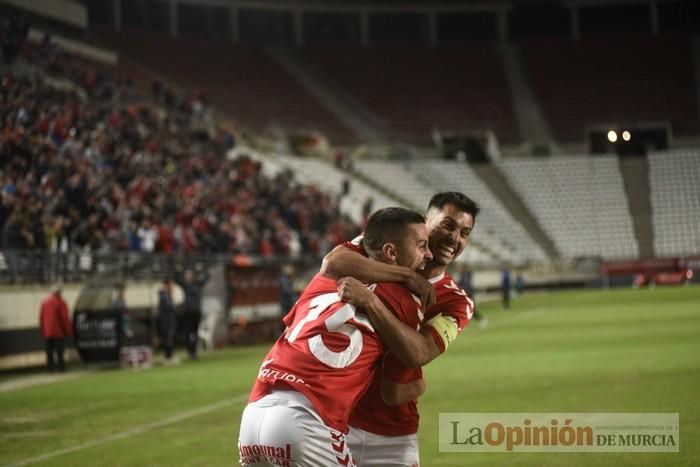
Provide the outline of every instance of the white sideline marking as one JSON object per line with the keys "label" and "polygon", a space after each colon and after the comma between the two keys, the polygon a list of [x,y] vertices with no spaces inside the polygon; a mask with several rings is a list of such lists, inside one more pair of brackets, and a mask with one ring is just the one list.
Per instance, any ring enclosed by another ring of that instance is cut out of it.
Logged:
{"label": "white sideline marking", "polygon": [[10,439],[15,438],[24,438],[45,437],[55,435],[55,431],[49,430],[45,430],[43,431],[32,431],[24,432],[4,433],[0,433],[0,438],[6,438]]}
{"label": "white sideline marking", "polygon": [[63,381],[67,381],[81,377],[89,373],[85,371],[72,371],[67,373],[47,374],[25,377],[0,383],[0,393],[8,392],[35,386],[40,385]]}
{"label": "white sideline marking", "polygon": [[151,430],[179,422],[183,420],[220,409],[247,400],[249,394],[245,394],[229,399],[221,401],[184,412],[175,415],[158,421],[138,426],[128,430],[74,446],[53,451],[34,457],[10,464],[6,467],[18,467],[42,461],[62,455],[90,448],[114,441],[127,438]]}

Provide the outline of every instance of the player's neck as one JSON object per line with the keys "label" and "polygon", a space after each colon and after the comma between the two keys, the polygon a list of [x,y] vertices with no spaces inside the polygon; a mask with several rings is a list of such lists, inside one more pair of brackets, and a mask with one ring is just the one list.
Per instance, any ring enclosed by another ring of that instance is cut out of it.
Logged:
{"label": "player's neck", "polygon": [[447,265],[443,265],[435,264],[428,263],[423,270],[418,272],[425,278],[429,280],[440,276],[441,275],[445,274],[447,269]]}

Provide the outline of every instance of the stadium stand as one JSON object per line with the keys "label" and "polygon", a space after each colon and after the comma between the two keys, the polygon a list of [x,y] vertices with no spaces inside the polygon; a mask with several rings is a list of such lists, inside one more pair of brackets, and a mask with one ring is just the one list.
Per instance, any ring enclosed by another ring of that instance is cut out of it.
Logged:
{"label": "stadium stand", "polygon": [[[339,209],[360,226],[365,222],[363,207],[371,198],[372,210],[375,210],[390,206],[395,206],[397,202],[360,179],[354,177],[351,173],[338,168],[324,160],[317,158],[302,158],[288,155],[255,153],[255,157],[262,162],[266,170],[271,170],[271,174],[286,170],[292,171],[300,182],[317,187],[322,190],[338,197],[339,201]],[[347,186],[347,193],[344,193],[344,186]]]}
{"label": "stadium stand", "polygon": [[119,251],[201,253],[226,252],[267,256],[302,253],[319,254],[356,233],[358,227],[340,214],[335,197],[312,186],[299,184],[287,170],[270,179],[261,172],[261,164],[243,156],[230,160],[224,158],[225,146],[199,125],[207,106],[196,96],[172,96],[161,104],[155,97],[141,94],[129,80],[117,77],[115,70],[95,63],[87,65],[49,47],[27,52],[22,74],[4,73],[2,81],[2,132],[0,136],[2,203],[0,210],[4,259],[9,279],[29,261],[41,263],[41,257],[25,253],[68,252],[107,254]]}
{"label": "stadium stand", "polygon": [[[281,171],[292,171],[300,182],[315,186],[338,197],[340,211],[360,225],[364,224],[367,214],[384,207],[401,205],[422,212],[427,207],[430,197],[444,186],[422,190],[422,196],[407,198],[402,197],[402,191],[393,189],[382,176],[382,170],[374,170],[378,167],[386,165],[395,170],[402,170],[399,165],[391,162],[359,161],[353,172],[342,170],[323,160],[312,158],[305,158],[276,154],[251,153],[251,156],[263,162],[266,171],[273,175]],[[501,260],[486,251],[480,243],[465,250],[465,257],[471,264],[489,264]],[[421,184],[408,180],[416,190],[421,190]],[[343,193],[343,186],[347,186],[347,193]]]}
{"label": "stadium stand", "polygon": [[250,129],[260,132],[275,126],[293,130],[318,130],[335,143],[347,143],[354,140],[353,134],[333,115],[280,67],[266,56],[260,47],[249,45],[234,45],[192,37],[172,39],[162,34],[139,31],[118,34],[100,30],[99,37],[116,50],[186,88],[194,90],[205,90],[208,97],[218,108],[232,116]]}
{"label": "stadium stand", "polygon": [[651,197],[655,251],[658,256],[700,255],[700,150],[677,150],[665,152],[657,152],[649,154]]}
{"label": "stadium stand", "polygon": [[617,157],[585,157],[555,157],[548,159],[506,159],[498,163],[509,182],[522,197],[527,206],[551,238],[564,258],[590,257],[594,256],[609,259],[637,258],[639,254],[639,249],[634,235],[632,221],[619,167]]}
{"label": "stadium stand", "polygon": [[583,38],[576,42],[564,39],[557,40],[551,37],[526,40],[519,46],[526,75],[555,134],[558,141],[583,141],[586,126],[645,122],[670,122],[674,133],[678,135],[697,134],[698,112],[695,99],[689,99],[695,92],[691,39],[689,35],[666,33],[658,37],[629,33],[617,35],[600,35]]}
{"label": "stadium stand", "polygon": [[[75,262],[88,263],[85,254],[141,250],[193,253],[224,252],[267,255],[322,252],[359,229],[371,198],[373,209],[399,203],[423,211],[432,193],[444,189],[466,191],[485,207],[467,261],[479,264],[539,262],[547,256],[469,165],[435,160],[419,162],[356,161],[357,172],[342,170],[323,160],[272,154],[256,156],[243,150],[224,158],[227,148],[217,138],[211,103],[257,132],[276,124],[287,130],[317,129],[335,142],[351,142],[354,135],[257,46],[236,45],[185,36],[174,39],[155,32],[133,31],[118,33],[99,30],[98,36],[136,61],[122,60],[115,67],[68,55],[45,44],[28,48],[20,67],[3,76],[2,140],[0,224],[13,249],[81,252]],[[304,45],[297,50],[306,63],[319,69],[381,119],[395,139],[421,144],[430,143],[432,130],[464,132],[492,129],[503,142],[518,142],[519,137],[505,75],[493,43],[476,42],[430,46],[406,43]],[[523,39],[518,44],[527,76],[557,136],[564,141],[578,139],[586,126],[607,122],[670,121],[676,134],[693,134],[698,124],[692,69],[690,36],[666,32],[656,39],[633,33],[622,36],[591,36],[574,43],[560,39]],[[565,258],[598,256],[607,259],[638,257],[639,252],[616,158],[558,157],[547,160],[505,159],[498,165]],[[696,158],[689,152],[650,156],[656,256],[697,253],[697,238],[682,231],[697,232]],[[170,81],[193,91],[183,96],[169,88]],[[10,219],[11,210],[24,212],[22,219]],[[8,258],[0,258],[0,269],[8,270]],[[645,49],[643,60],[630,51]],[[671,189],[665,176],[678,178]]]}
{"label": "stadium stand", "polygon": [[363,47],[359,45],[306,46],[302,50],[308,62],[314,63],[378,117],[396,139],[421,144],[430,143],[432,130],[459,132],[479,131],[492,129],[502,141],[511,142],[518,140],[518,131],[503,69],[493,46],[489,44],[473,43],[461,45],[442,45],[436,48],[416,45],[392,44]]}

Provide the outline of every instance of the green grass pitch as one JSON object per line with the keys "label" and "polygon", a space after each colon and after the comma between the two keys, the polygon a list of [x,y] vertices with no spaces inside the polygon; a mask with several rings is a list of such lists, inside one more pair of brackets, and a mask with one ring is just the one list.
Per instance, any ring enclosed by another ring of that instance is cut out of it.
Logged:
{"label": "green grass pitch", "polygon": [[[503,312],[497,302],[480,307],[491,321],[484,331],[475,325],[467,329],[446,353],[425,368],[428,389],[421,401],[421,460],[424,467],[439,466],[698,466],[700,462],[700,286],[636,290],[582,291],[524,296],[514,301],[511,309]],[[0,465],[81,466],[237,466],[236,445],[240,415],[258,366],[268,346],[224,350],[204,355],[198,362],[137,372],[113,370],[87,373],[79,378],[0,393]],[[439,453],[437,427],[439,412],[680,412],[680,453]]]}

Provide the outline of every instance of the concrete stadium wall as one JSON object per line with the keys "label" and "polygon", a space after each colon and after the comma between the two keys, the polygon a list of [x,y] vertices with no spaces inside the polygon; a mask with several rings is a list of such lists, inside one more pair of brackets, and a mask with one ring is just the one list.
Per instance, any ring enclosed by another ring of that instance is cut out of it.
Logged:
{"label": "concrete stadium wall", "polygon": [[[50,286],[7,286],[0,289],[0,369],[39,365],[44,361],[43,348],[44,344],[39,331],[39,310],[41,302],[50,292]],[[156,309],[157,301],[157,293],[160,283],[156,282],[148,282],[137,284],[127,283],[126,296],[127,306],[133,309],[140,308]],[[69,307],[71,319],[79,296],[84,284],[67,284],[62,287],[63,296]],[[173,290],[173,297],[176,304],[182,303],[183,299],[182,289],[174,285]],[[77,358],[74,351],[69,351],[68,358]]]}

